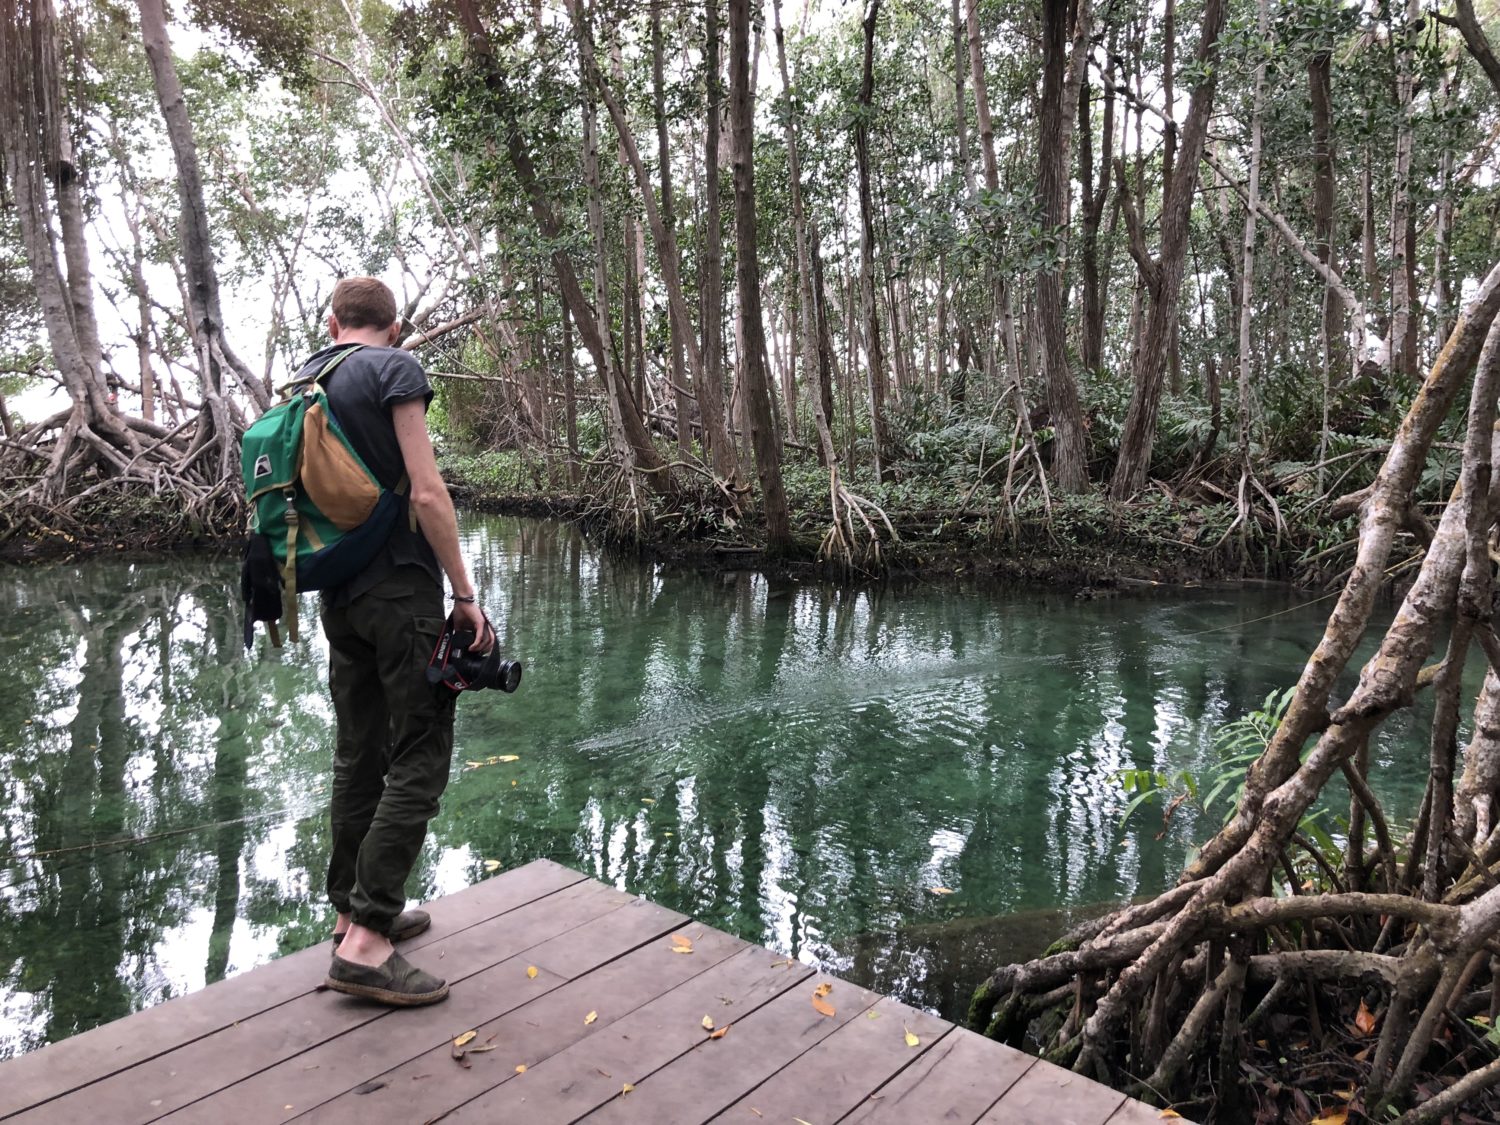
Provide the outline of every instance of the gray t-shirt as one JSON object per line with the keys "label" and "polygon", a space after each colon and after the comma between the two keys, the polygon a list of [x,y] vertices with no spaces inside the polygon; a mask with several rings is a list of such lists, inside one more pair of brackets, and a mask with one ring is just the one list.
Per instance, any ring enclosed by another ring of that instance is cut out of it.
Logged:
{"label": "gray t-shirt", "polygon": [[[404,460],[394,430],[391,407],[420,398],[426,407],[434,393],[421,365],[410,353],[396,348],[363,346],[343,360],[322,383],[337,422],[360,457],[383,487],[394,490],[405,472]],[[404,497],[396,527],[383,550],[361,573],[341,587],[325,591],[325,599],[334,606],[343,605],[371,588],[399,566],[419,565],[441,586],[441,572],[433,552],[420,530],[412,531]],[[299,371],[296,378],[309,378],[348,345],[333,344],[312,355]]]}

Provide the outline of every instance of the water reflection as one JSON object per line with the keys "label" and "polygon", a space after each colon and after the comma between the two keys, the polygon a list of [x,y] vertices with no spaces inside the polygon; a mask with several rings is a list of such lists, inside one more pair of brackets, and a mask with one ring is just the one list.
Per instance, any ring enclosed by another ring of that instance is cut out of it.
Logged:
{"label": "water reflection", "polygon": [[[465,527],[465,547],[505,649],[528,664],[520,694],[477,693],[460,701],[456,774],[410,890],[415,898],[447,893],[483,877],[486,859],[508,866],[545,856],[918,1004],[960,1013],[972,983],[994,960],[1033,953],[1089,907],[1164,887],[1203,828],[1181,815],[1161,834],[1145,817],[1122,833],[1116,771],[1128,767],[1182,768],[1210,758],[1212,730],[1291,679],[1321,623],[1317,607],[1259,620],[1292,604],[1279,595],[1136,597],[1080,603],[1066,594],[992,591],[953,585],[856,591],[776,582],[747,574],[714,577],[605,559],[558,525],[475,517]],[[320,892],[328,831],[322,805],[332,741],[321,638],[246,661],[239,648],[233,563],[178,559],[0,572],[0,652],[8,665],[0,705],[0,1057],[22,1052],[323,939],[331,922]],[[1384,793],[1399,814],[1416,802],[1426,755],[1407,724],[1374,749]],[[464,765],[514,752],[513,764]]]}

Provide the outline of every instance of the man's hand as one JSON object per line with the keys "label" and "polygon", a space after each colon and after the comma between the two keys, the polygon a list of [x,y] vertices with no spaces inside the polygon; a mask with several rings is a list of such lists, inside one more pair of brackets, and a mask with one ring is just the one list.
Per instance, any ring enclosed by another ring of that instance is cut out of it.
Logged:
{"label": "man's hand", "polygon": [[457,602],[449,617],[456,631],[472,631],[476,639],[468,650],[477,655],[483,655],[489,652],[496,640],[493,630],[478,603]]}

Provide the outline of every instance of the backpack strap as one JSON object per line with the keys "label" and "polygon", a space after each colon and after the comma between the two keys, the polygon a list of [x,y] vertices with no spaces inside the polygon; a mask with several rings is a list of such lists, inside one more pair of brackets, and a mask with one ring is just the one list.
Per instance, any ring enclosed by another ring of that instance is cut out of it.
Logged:
{"label": "backpack strap", "polygon": [[286,558],[282,573],[284,614],[287,619],[287,634],[290,642],[296,643],[298,639],[298,610],[296,596],[296,571],[297,561],[296,552],[299,527],[299,516],[295,506],[295,492],[288,488],[284,493],[286,501],[286,519],[287,529]]}
{"label": "backpack strap", "polygon": [[309,386],[318,386],[348,357],[367,345],[355,344],[329,358],[318,372],[311,376],[295,378],[278,389],[277,393],[283,399],[289,398],[297,389]]}

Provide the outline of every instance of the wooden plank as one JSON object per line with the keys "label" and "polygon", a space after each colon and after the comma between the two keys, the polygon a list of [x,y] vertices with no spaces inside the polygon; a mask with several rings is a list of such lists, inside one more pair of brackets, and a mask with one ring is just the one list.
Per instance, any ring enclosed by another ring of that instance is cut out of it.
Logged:
{"label": "wooden plank", "polygon": [[1103,1125],[1126,1100],[1123,1094],[1084,1077],[1039,1059],[980,1121],[986,1125],[998,1125],[1031,1120],[1046,1121],[1051,1125]]}
{"label": "wooden plank", "polygon": [[[693,1048],[651,1075],[634,1082],[636,1089],[623,1096],[617,1096],[586,1118],[589,1123],[691,1123],[697,1125],[729,1105],[854,1018],[862,1018],[880,998],[878,994],[821,976],[802,980],[753,1013],[734,1019],[724,1039],[711,1041],[700,1028]],[[810,1003],[814,987],[825,982],[835,984],[835,1017],[821,1016]],[[730,1019],[717,1015],[718,1001],[710,1012],[721,1026]],[[907,1121],[924,1120],[920,1115]]]}
{"label": "wooden plank", "polygon": [[[90,1125],[106,1106],[111,1125],[141,1125],[211,1094],[265,1068],[342,1034],[361,1028],[388,1013],[386,1008],[331,993],[306,993],[290,1001],[17,1115],[13,1125],[73,1122]],[[591,881],[583,881],[545,898],[436,941],[425,947],[423,960],[457,983],[499,961],[633,901],[626,895]],[[321,981],[327,961],[320,963],[315,981]]]}
{"label": "wooden plank", "polygon": [[[556,949],[578,948],[577,972],[606,963],[684,924],[684,916],[642,900],[628,899],[625,905],[465,979],[443,1004],[410,1011],[383,1012],[377,1022],[326,1042],[182,1110],[165,1120],[173,1125],[222,1125],[226,1122],[273,1122],[287,1120],[359,1086],[420,1055],[449,1053],[451,1038],[532,1002],[567,983],[567,979],[542,966]],[[441,1069],[433,1068],[434,1080],[446,1081],[462,1070],[450,1057],[440,1059]],[[491,1062],[491,1051],[472,1055],[470,1063]],[[483,1032],[472,1043],[481,1047],[492,1032]],[[530,964],[539,967],[535,979],[526,974]],[[353,1100],[360,1105],[368,1104],[363,1094]]]}
{"label": "wooden plank", "polygon": [[[887,998],[870,1009],[878,1018],[857,1017],[744,1096],[713,1120],[727,1120],[737,1125],[754,1119],[757,1112],[767,1121],[789,1121],[797,1117],[818,1125],[836,1121],[860,1106],[870,1094],[941,1041],[954,1026],[937,1017]],[[907,1046],[904,1029],[908,1029],[920,1039],[917,1047]],[[837,1004],[842,994],[837,986],[828,1001]]]}
{"label": "wooden plank", "polygon": [[524,1121],[529,1125],[573,1122],[621,1093],[626,1082],[634,1084],[701,1043],[706,1034],[701,1024],[703,1014],[712,1013],[718,1017],[747,1015],[784,992],[807,981],[812,970],[799,964],[787,968],[784,958],[758,947],[750,947],[624,1016],[610,1026],[539,1062],[516,1081],[508,1082],[464,1106],[455,1117],[463,1121]]}
{"label": "wooden plank", "polygon": [[[306,994],[322,980],[330,946],[323,944],[273,961],[248,972],[0,1064],[0,1120],[90,1083]],[[462,892],[440,898],[426,907],[433,916],[433,929],[402,947],[414,950],[581,881],[583,875],[543,859],[499,875]]]}
{"label": "wooden plank", "polygon": [[[454,1063],[446,1043],[378,1076],[386,1085],[363,1096],[349,1092],[309,1112],[301,1121],[316,1123],[425,1122],[465,1105],[465,1119],[475,1120],[465,1104],[510,1081],[526,1082],[540,1063],[582,1039],[600,1034],[625,1015],[682,982],[713,971],[729,957],[756,948],[721,932],[707,930],[696,941],[692,955],[678,955],[664,936],[505,1015],[474,1027],[481,1043],[496,1035],[497,1050],[475,1057],[468,1071]],[[480,1113],[477,1119],[492,1123],[506,1118]],[[590,1011],[598,1014],[592,1025],[584,1022]],[[527,1066],[527,1074],[516,1075],[517,1065]],[[532,1125],[530,1115],[514,1119]]]}
{"label": "wooden plank", "polygon": [[914,1121],[974,1124],[1037,1062],[1036,1058],[959,1027],[942,1038],[932,1049],[881,1087],[840,1125],[907,1125]]}

